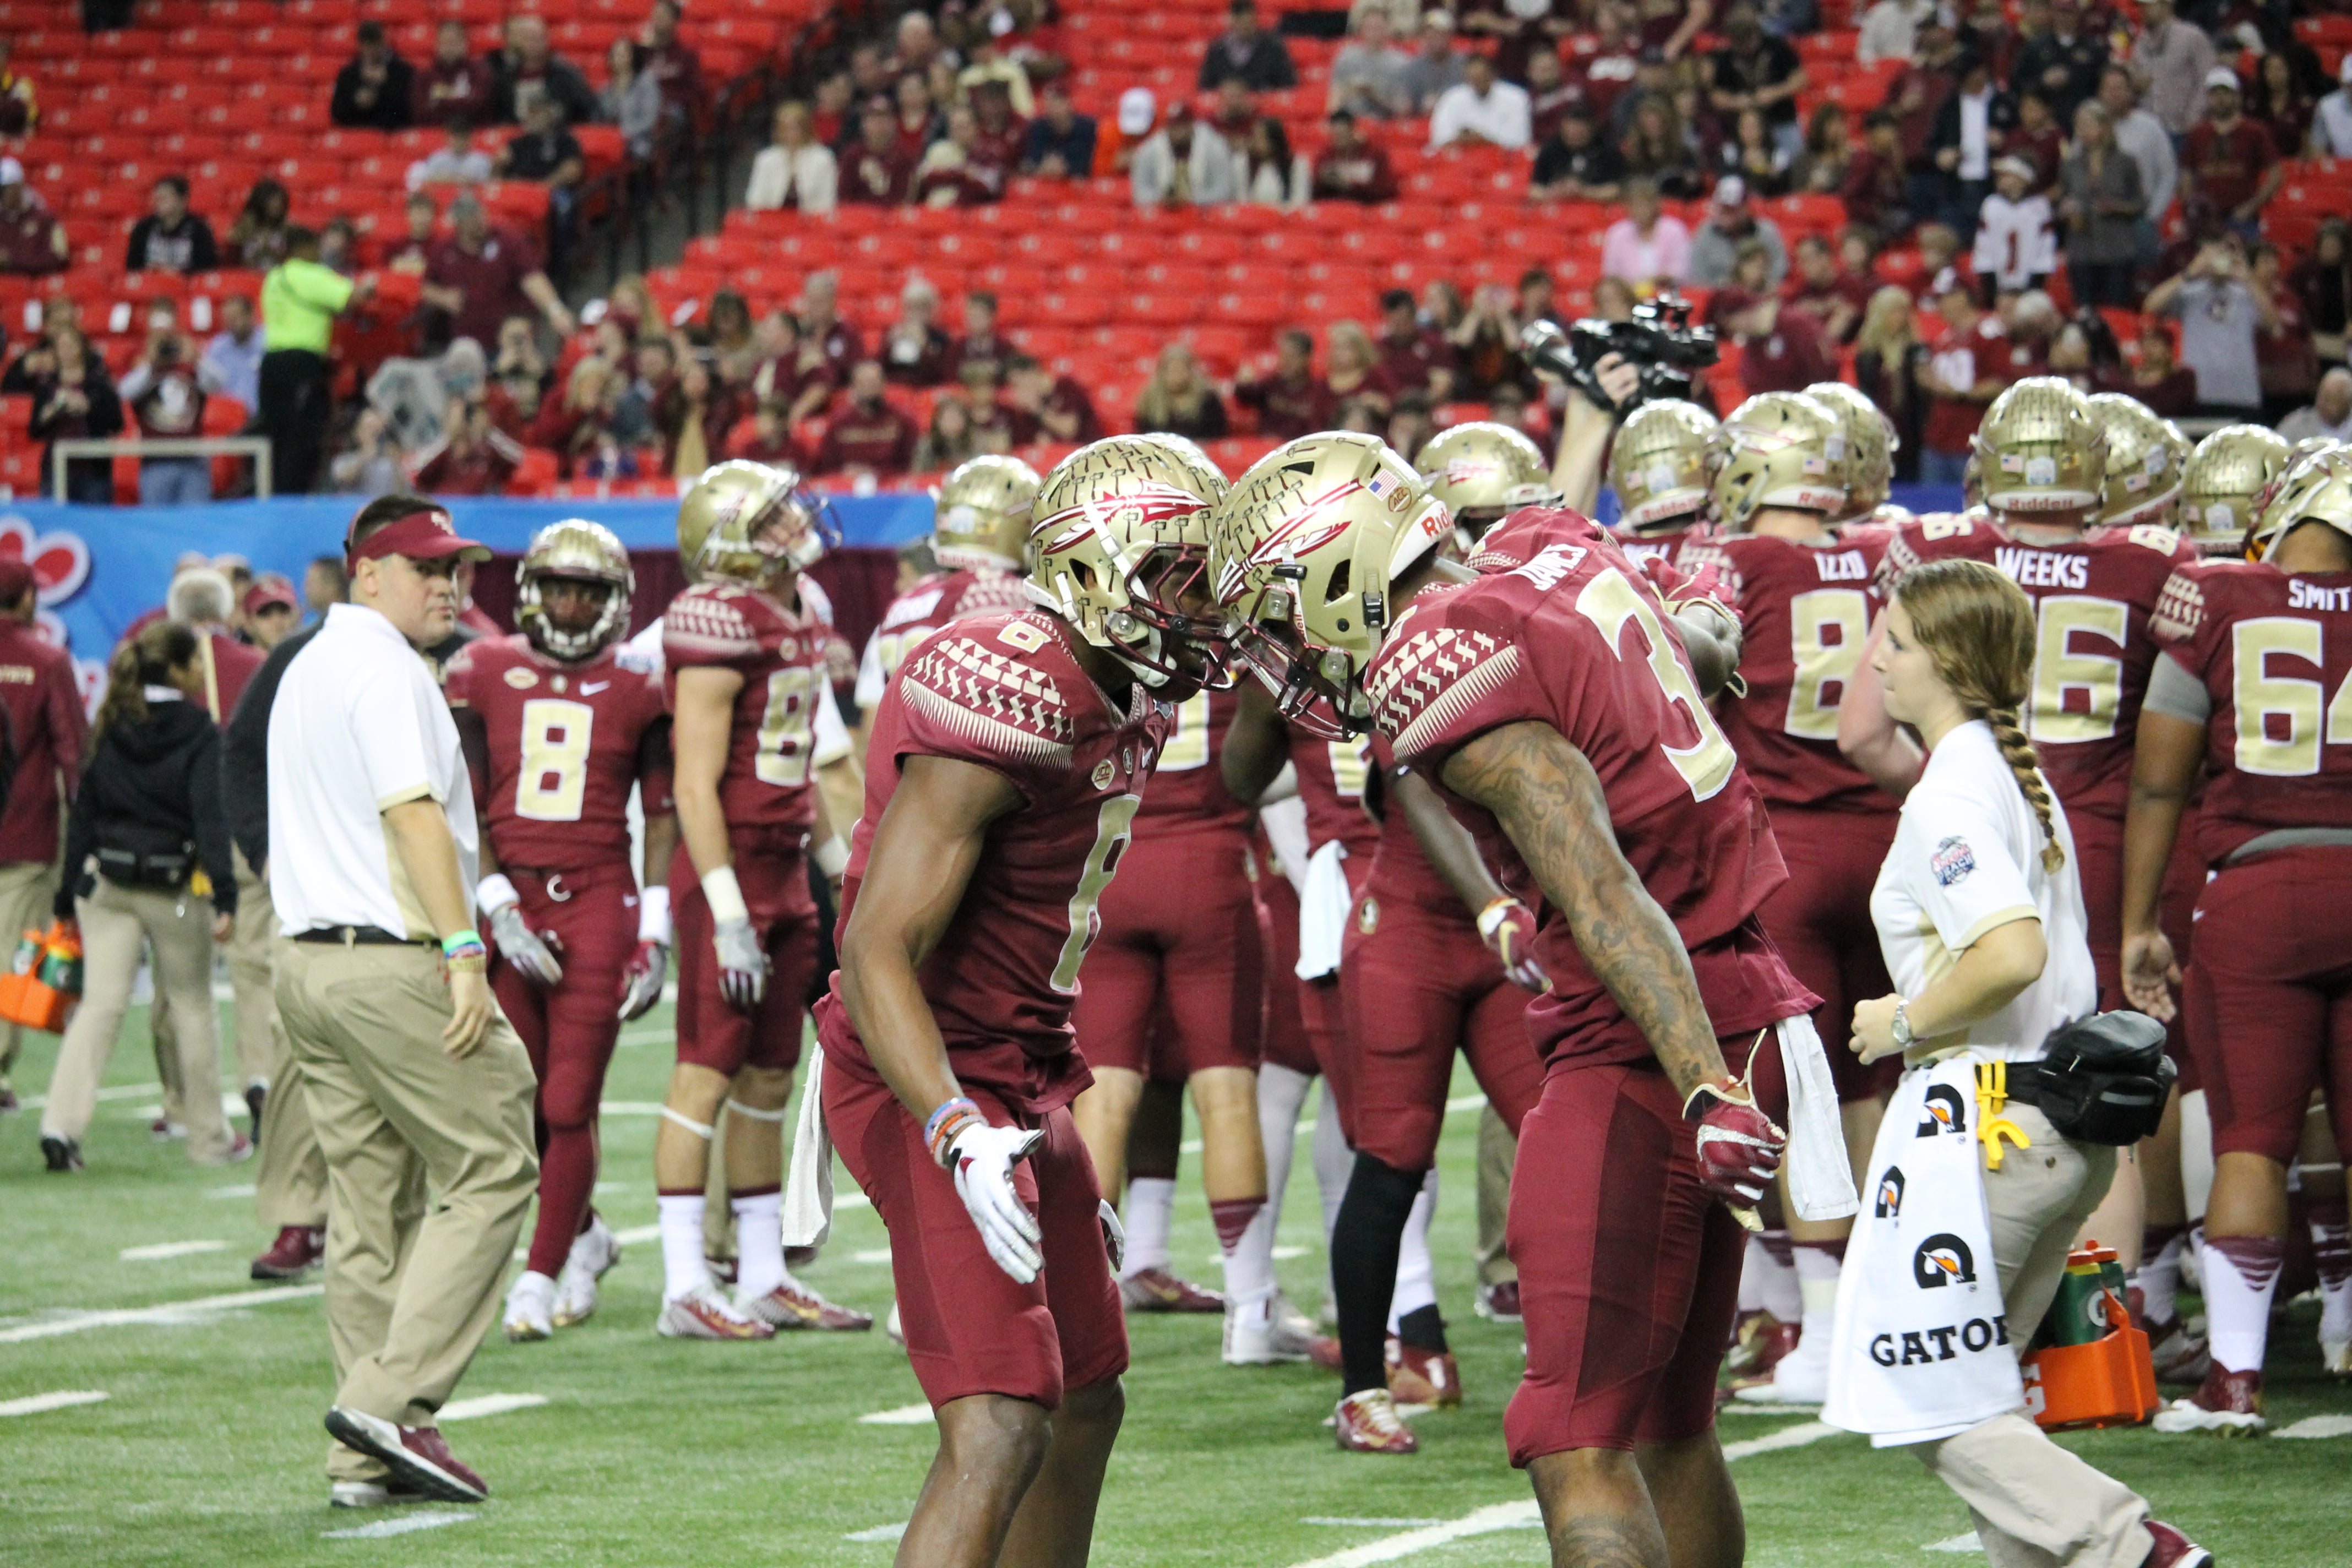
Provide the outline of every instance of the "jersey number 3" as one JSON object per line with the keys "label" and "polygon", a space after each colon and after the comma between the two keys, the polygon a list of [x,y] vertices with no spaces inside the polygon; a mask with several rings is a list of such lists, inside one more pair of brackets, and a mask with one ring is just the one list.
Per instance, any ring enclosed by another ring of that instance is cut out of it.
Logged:
{"label": "jersey number 3", "polygon": [[1648,646],[1646,664],[1670,705],[1683,707],[1698,733],[1696,742],[1681,748],[1661,741],[1662,748],[1697,800],[1710,799],[1730,779],[1736,765],[1736,754],[1713,719],[1693,679],[1677,656],[1646,595],[1612,567],[1597,574],[1579,594],[1576,608],[1598,626],[1612,649],[1622,659],[1622,633],[1629,618],[1638,624]]}

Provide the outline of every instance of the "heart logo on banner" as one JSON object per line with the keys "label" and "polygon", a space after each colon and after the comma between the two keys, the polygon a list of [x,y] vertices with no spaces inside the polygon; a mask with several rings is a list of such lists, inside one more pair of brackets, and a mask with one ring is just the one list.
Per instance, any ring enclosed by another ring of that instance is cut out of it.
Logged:
{"label": "heart logo on banner", "polygon": [[37,535],[29,522],[20,516],[0,517],[0,557],[12,557],[28,563],[34,572],[39,603],[46,607],[69,600],[87,582],[91,565],[88,546],[79,534],[64,531]]}

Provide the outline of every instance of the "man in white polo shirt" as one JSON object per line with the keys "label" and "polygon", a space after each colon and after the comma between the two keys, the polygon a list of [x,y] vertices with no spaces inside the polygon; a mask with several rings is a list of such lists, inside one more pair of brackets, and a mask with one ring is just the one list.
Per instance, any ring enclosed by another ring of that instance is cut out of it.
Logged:
{"label": "man in white polo shirt", "polygon": [[499,1283],[537,1182],[531,1121],[533,1074],[523,1047],[493,1003],[468,893],[477,881],[477,826],[458,734],[420,650],[448,637],[457,614],[457,563],[488,558],[432,502],[404,496],[372,501],[353,521],[346,548],[351,602],[331,606],[320,631],[288,667],[269,716],[269,887],[280,924],[275,993],[330,1172],[325,1303],[339,1385],[325,1424],[338,1441],[328,1460],[333,1503],[352,1508],[417,1498],[478,1502],[488,1487],[448,1451],[434,1422],[497,1315]]}

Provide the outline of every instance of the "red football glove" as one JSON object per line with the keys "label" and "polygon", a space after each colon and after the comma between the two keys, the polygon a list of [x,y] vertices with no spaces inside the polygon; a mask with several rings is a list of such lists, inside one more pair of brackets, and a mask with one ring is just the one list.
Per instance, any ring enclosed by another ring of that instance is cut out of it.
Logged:
{"label": "red football glove", "polygon": [[1538,924],[1533,912],[1517,898],[1504,897],[1491,901],[1478,916],[1477,928],[1483,942],[1497,956],[1511,982],[1530,992],[1541,994],[1551,990],[1550,981],[1531,952]]}
{"label": "red football glove", "polygon": [[660,998],[666,977],[668,947],[657,942],[640,941],[625,968],[619,993],[619,1019],[625,1023],[639,1017],[651,1009]]}
{"label": "red football glove", "polygon": [[1702,1184],[1712,1194],[1736,1207],[1754,1207],[1780,1168],[1789,1135],[1758,1108],[1746,1086],[1727,1080],[1699,1085],[1685,1102],[1684,1119],[1697,1121],[1696,1150]]}

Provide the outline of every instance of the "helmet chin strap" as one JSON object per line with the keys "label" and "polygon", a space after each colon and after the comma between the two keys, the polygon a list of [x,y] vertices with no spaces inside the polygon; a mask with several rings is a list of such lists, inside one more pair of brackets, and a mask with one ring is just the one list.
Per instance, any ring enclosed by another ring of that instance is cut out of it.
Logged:
{"label": "helmet chin strap", "polygon": [[[1166,686],[1171,677],[1164,668],[1155,668],[1145,660],[1166,660],[1162,634],[1158,628],[1148,626],[1124,611],[1115,611],[1105,617],[1106,649],[1149,688]],[[1122,636],[1114,622],[1143,629],[1143,637],[1135,641]]]}

